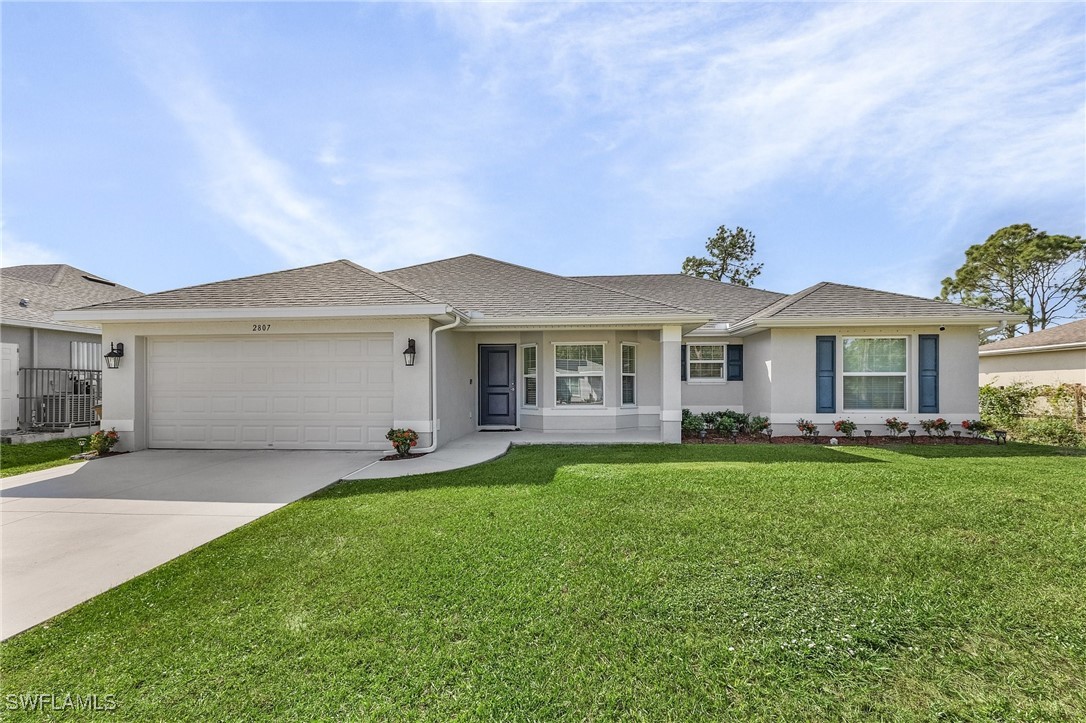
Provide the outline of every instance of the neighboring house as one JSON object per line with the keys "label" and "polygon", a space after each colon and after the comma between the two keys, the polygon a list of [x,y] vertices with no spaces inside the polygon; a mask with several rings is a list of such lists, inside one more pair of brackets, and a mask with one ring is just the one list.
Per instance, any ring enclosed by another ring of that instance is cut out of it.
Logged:
{"label": "neighboring house", "polygon": [[58,314],[64,320],[102,323],[105,343],[122,342],[127,351],[119,369],[107,369],[103,425],[117,428],[126,447],[386,449],[389,427],[411,427],[420,433],[420,447],[447,442],[476,430],[513,428],[570,433],[643,429],[670,443],[680,441],[681,410],[734,409],[767,416],[786,434],[799,416],[817,421],[827,433],[833,420],[845,417],[879,429],[887,416],[913,421],[935,416],[960,419],[977,417],[977,330],[1019,320],[994,311],[830,283],[786,295],[679,275],[566,278],[472,254],[381,273],[342,261],[159,293]]}
{"label": "neighboring house", "polygon": [[0,385],[2,396],[0,430],[7,431],[34,426],[63,426],[93,422],[93,407],[99,396],[97,386],[102,363],[101,334],[98,324],[79,320],[61,321],[54,319],[54,312],[139,295],[136,291],[66,264],[16,266],[0,269],[0,347],[2,354]]}
{"label": "neighboring house", "polygon": [[979,352],[979,380],[981,385],[990,384],[1001,386],[1022,382],[1031,386],[1062,384],[1086,384],[1086,319],[1084,319],[980,346]]}

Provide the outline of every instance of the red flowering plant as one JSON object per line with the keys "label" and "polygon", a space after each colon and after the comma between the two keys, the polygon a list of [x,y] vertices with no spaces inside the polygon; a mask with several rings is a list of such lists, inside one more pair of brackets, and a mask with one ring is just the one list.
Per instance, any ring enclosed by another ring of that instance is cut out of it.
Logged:
{"label": "red flowering plant", "polygon": [[935,436],[944,437],[949,429],[950,425],[946,420],[940,417],[935,419],[923,420],[920,423],[925,432],[930,436]]}
{"label": "red flowering plant", "polygon": [[838,420],[833,423],[834,430],[842,434],[847,438],[851,439],[857,427],[857,425],[849,419],[841,419],[843,420]]}
{"label": "red flowering plant", "polygon": [[100,430],[91,435],[88,445],[91,450],[96,452],[98,455],[102,455],[110,451],[119,441],[119,436],[114,427],[107,431]]}
{"label": "red flowering plant", "polygon": [[981,420],[963,420],[961,423],[962,429],[970,433],[972,437],[976,438],[990,430],[990,426]]}
{"label": "red flowering plant", "polygon": [[818,426],[812,421],[800,418],[796,424],[797,427],[804,437],[812,437],[816,435],[818,431]]}
{"label": "red flowering plant", "polygon": [[386,439],[392,442],[397,454],[402,457],[410,455],[411,448],[416,446],[418,441],[418,434],[413,430],[409,428],[392,428],[386,434]]}
{"label": "red flowering plant", "polygon": [[892,437],[896,437],[908,429],[910,423],[899,420],[895,417],[885,419],[885,424]]}

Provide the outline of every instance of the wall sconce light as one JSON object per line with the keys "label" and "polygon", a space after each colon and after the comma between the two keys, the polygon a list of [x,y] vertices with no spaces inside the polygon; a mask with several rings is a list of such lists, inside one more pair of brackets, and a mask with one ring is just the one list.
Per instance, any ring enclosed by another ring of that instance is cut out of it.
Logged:
{"label": "wall sconce light", "polygon": [[113,369],[119,368],[121,358],[124,356],[124,343],[111,343],[111,351],[105,355],[105,358],[108,368]]}
{"label": "wall sconce light", "polygon": [[407,347],[403,352],[405,364],[407,367],[414,366],[416,353],[415,340],[409,338]]}

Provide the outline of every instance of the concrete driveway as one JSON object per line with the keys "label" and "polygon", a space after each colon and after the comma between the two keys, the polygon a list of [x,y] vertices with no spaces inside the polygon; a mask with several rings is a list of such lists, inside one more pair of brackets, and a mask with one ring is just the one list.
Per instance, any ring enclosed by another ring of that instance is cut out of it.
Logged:
{"label": "concrete driveway", "polygon": [[7,638],[223,534],[368,466],[385,453],[371,452],[259,451],[186,451],[155,450],[139,452],[3,479],[0,507],[0,638]]}

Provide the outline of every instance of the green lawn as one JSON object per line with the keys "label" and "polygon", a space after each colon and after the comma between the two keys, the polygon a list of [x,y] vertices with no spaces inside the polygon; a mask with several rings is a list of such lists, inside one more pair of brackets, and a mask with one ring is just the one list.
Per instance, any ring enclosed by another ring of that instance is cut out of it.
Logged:
{"label": "green lawn", "polygon": [[114,695],[119,718],[134,720],[501,719],[820,719],[1083,720],[1086,712],[1086,457],[1043,447],[947,446],[886,448],[744,445],[517,448],[497,462],[455,472],[339,485],[240,529],[2,645],[3,694],[38,692]]}
{"label": "green lawn", "polygon": [[0,445],[0,478],[49,468],[71,463],[70,456],[80,453],[80,448],[75,438],[14,445]]}

